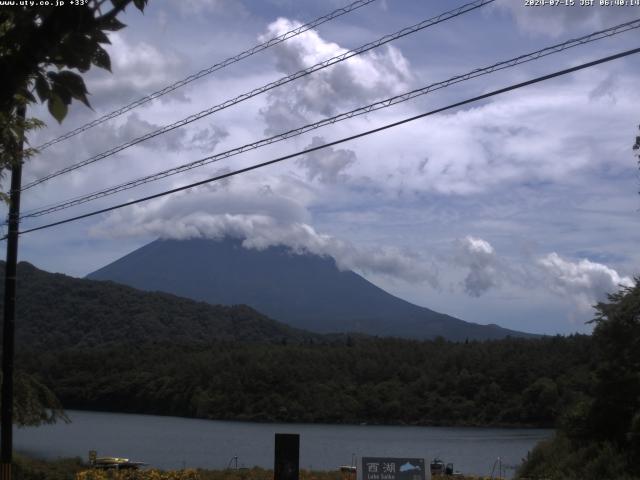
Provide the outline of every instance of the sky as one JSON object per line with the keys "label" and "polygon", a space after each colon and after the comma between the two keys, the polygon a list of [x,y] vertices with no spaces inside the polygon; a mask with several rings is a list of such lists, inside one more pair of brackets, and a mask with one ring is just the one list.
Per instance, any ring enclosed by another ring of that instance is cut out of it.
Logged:
{"label": "sky", "polygon": [[[640,274],[640,206],[638,164],[632,148],[638,129],[640,56],[635,55],[434,115],[244,174],[116,211],[21,236],[19,257],[45,270],[81,277],[158,238],[241,238],[245,248],[262,249],[275,245],[289,246],[294,254],[311,253],[333,257],[340,269],[352,269],[385,290],[414,303],[473,322],[545,334],[589,333],[596,303]],[[525,6],[522,0],[500,0],[304,77],[23,192],[22,211],[36,209],[221,152],[505,60],[640,17],[640,7]],[[85,76],[93,110],[76,103],[61,126],[39,105],[28,112],[46,121],[47,127],[30,135],[30,145],[38,145],[159,89],[349,3],[345,1],[271,0],[151,0],[143,15],[131,7],[121,19],[129,26],[109,36],[113,74],[94,68]],[[26,183],[186,117],[465,3],[456,1],[378,0],[221,70],[41,152],[23,167]],[[441,89],[399,105],[366,114],[54,214],[23,220],[24,229],[74,216],[327,143],[541,75],[640,46],[639,30],[632,31]]]}

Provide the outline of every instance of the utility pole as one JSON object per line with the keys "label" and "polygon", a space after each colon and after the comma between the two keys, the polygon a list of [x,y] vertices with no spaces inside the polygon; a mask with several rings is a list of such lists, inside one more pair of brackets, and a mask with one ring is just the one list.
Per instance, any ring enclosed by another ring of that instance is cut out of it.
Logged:
{"label": "utility pole", "polygon": [[7,248],[5,271],[4,316],[3,328],[2,377],[0,417],[0,480],[11,480],[12,476],[13,426],[13,390],[15,327],[16,288],[16,273],[17,267],[21,182],[24,141],[24,123],[26,116],[26,106],[22,105],[17,108],[17,118],[21,128],[17,156],[11,166],[11,176],[10,201],[8,219]]}

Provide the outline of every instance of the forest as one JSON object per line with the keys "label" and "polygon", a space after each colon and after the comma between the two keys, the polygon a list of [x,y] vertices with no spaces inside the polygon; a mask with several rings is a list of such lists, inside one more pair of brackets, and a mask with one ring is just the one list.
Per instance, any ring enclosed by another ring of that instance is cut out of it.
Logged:
{"label": "forest", "polygon": [[559,412],[589,389],[595,366],[591,360],[591,339],[585,336],[543,338],[534,340],[513,339],[485,342],[414,341],[395,339],[348,337],[343,342],[296,344],[256,344],[232,342],[187,345],[160,343],[131,346],[22,352],[18,363],[54,391],[66,408],[172,415],[216,419],[263,421],[392,424],[512,426],[553,426]]}
{"label": "forest", "polygon": [[[129,345],[159,341],[174,343],[203,343],[220,340],[250,342],[297,342],[318,340],[331,341],[331,336],[324,336],[297,329],[271,319],[245,305],[224,306],[195,301],[160,292],[147,292],[111,282],[87,280],[43,271],[26,262],[19,262],[18,268],[16,343],[18,350],[54,350],[70,348],[90,349],[94,347],[110,345]],[[0,287],[3,287],[4,262],[0,261]],[[0,306],[4,302],[0,295]]]}

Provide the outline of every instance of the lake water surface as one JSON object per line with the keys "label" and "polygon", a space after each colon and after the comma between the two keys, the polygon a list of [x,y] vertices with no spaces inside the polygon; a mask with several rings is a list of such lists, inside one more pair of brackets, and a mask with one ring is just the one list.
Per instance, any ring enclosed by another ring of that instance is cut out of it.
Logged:
{"label": "lake water surface", "polygon": [[274,433],[300,433],[300,467],[331,471],[340,465],[350,464],[353,457],[411,457],[424,458],[427,463],[436,456],[447,462],[454,462],[454,468],[468,474],[489,475],[496,460],[499,456],[508,476],[513,476],[513,469],[537,442],[551,436],[553,430],[539,429],[516,429],[437,427],[257,423],[217,421],[156,416],[76,411],[66,411],[73,423],[16,429],[14,444],[17,451],[44,458],[69,457],[78,456],[86,459],[89,450],[97,450],[99,456],[118,456],[146,462],[152,466],[165,469],[188,467],[224,469],[236,455],[240,466],[273,468]]}

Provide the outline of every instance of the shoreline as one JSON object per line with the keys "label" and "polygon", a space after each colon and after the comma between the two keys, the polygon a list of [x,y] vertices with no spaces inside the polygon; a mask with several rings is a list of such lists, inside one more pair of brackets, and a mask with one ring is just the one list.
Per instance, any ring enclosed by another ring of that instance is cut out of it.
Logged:
{"label": "shoreline", "polygon": [[381,427],[407,427],[430,428],[453,428],[476,429],[524,430],[556,430],[556,427],[552,425],[512,424],[507,423],[495,424],[484,424],[480,423],[474,424],[463,423],[453,424],[398,423],[344,422],[336,422],[332,423],[324,422],[309,422],[292,420],[264,419],[244,419],[212,418],[176,415],[156,413],[144,413],[133,411],[123,411],[91,409],[79,408],[75,407],[70,409],[65,408],[63,412],[77,412],[102,414],[131,415],[154,417],[173,418],[183,420],[198,420],[218,422],[240,423],[253,424],[276,424],[299,425],[309,426],[312,425],[322,426]]}

